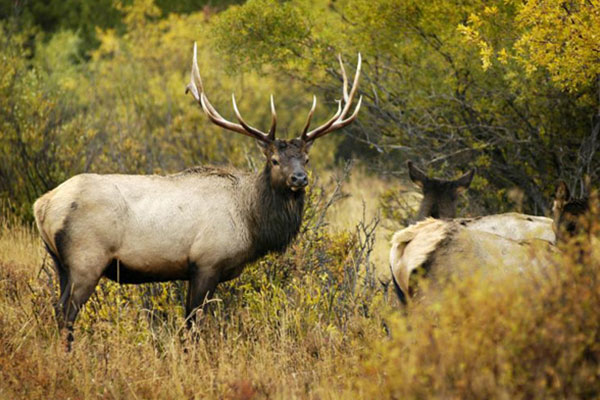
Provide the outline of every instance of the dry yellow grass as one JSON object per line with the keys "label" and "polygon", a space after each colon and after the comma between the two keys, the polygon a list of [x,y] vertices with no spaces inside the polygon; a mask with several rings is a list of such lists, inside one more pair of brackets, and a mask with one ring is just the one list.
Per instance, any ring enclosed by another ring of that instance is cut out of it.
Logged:
{"label": "dry yellow grass", "polygon": [[[409,192],[406,196],[412,207],[416,210],[420,199],[420,193],[410,192],[415,186],[400,180],[385,180],[374,175],[368,173],[360,166],[355,166],[343,188],[343,192],[348,196],[333,204],[328,213],[331,232],[348,231],[353,231],[361,221],[371,221],[377,217],[380,221],[375,231],[375,242],[373,250],[373,261],[377,270],[377,278],[383,282],[388,282],[390,278],[389,265],[389,248],[390,239],[395,230],[390,225],[385,223],[385,218],[382,214],[380,197],[387,191],[394,191],[398,193],[405,191]],[[325,179],[333,179],[332,173],[328,173]],[[341,175],[339,171],[333,174]]]}
{"label": "dry yellow grass", "polygon": [[[185,324],[177,285],[156,285],[150,298],[142,286],[101,285],[76,323],[74,350],[67,354],[56,329],[52,307],[55,285],[50,285],[43,266],[44,253],[35,230],[12,221],[0,220],[0,399],[180,399],[222,398],[227,399],[447,398],[466,399],[495,398],[525,399],[568,398],[598,398],[600,390],[600,255],[591,251],[589,238],[599,238],[600,226],[597,222],[589,229],[588,236],[563,248],[564,254],[533,283],[514,278],[483,285],[477,276],[455,283],[435,301],[412,305],[405,314],[383,300],[382,294],[361,280],[366,273],[353,269],[364,261],[357,256],[352,232],[337,224],[326,230],[310,230],[283,256],[270,256],[245,271],[240,278],[221,288],[213,311],[193,333],[180,328]],[[350,198],[346,217],[341,202],[331,215],[352,226],[363,201]],[[370,181],[361,193],[373,199],[386,184]],[[350,183],[359,191],[365,178]]]}
{"label": "dry yellow grass", "polygon": [[[0,398],[134,398],[145,399],[202,398],[332,398],[341,388],[347,375],[343,366],[347,363],[358,364],[360,355],[358,337],[382,337],[381,325],[361,314],[358,302],[376,304],[381,298],[370,300],[358,296],[344,300],[344,305],[356,301],[357,305],[341,310],[329,300],[322,284],[329,284],[321,272],[303,271],[284,283],[278,275],[264,270],[287,263],[309,263],[312,257],[338,257],[331,265],[343,268],[346,261],[353,262],[348,244],[349,235],[340,234],[339,239],[327,240],[316,238],[310,243],[323,243],[329,250],[295,247],[286,256],[274,257],[248,268],[242,278],[222,287],[215,305],[215,314],[204,319],[195,335],[184,330],[183,310],[176,298],[177,286],[167,284],[159,285],[149,309],[144,305],[145,295],[140,286],[120,286],[106,281],[97,289],[77,321],[73,351],[67,354],[55,324],[52,303],[55,299],[56,282],[48,282],[49,259],[44,269],[44,250],[36,232],[30,227],[3,220],[0,228]],[[152,310],[158,316],[151,321],[148,316]],[[275,285],[267,280],[281,280]]]}

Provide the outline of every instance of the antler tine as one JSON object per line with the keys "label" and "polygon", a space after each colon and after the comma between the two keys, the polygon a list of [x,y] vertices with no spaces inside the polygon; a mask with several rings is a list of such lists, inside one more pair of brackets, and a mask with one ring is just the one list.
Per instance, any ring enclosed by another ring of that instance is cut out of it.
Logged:
{"label": "antler tine", "polygon": [[317,96],[313,95],[313,100],[311,108],[309,112],[305,126],[303,130],[302,136],[302,139],[306,139],[307,137],[306,135],[310,126],[310,123],[316,107],[317,101],[316,97]]}
{"label": "antler tine", "polygon": [[[311,141],[333,131],[344,127],[356,119],[362,102],[362,95],[359,99],[354,112],[350,117],[346,118],[346,116],[350,109],[354,97],[357,91],[361,68],[362,60],[361,55],[359,52],[355,76],[349,95],[348,92],[348,80],[342,60],[341,55],[337,56],[340,63],[343,81],[343,100],[342,100],[338,101],[338,111],[329,121],[317,128],[307,133],[303,133],[302,139],[306,141]],[[342,108],[342,101],[344,104]]]}
{"label": "antler tine", "polygon": [[204,92],[202,81],[197,63],[197,44],[194,42],[193,55],[190,83],[186,87],[186,93],[190,92],[213,123],[226,129],[243,134],[268,143],[274,140],[276,127],[274,106],[272,96],[271,99],[271,107],[273,118],[270,132],[267,134],[259,130],[248,125],[242,118],[237,108],[234,95],[232,93],[233,106],[237,117],[241,124],[237,124],[229,121],[222,117],[210,102]]}
{"label": "antler tine", "polygon": [[348,81],[342,59],[341,54],[338,54],[338,59],[340,66],[342,74],[343,82],[343,98],[346,103],[348,103]]}
{"label": "antler tine", "polygon": [[[341,117],[342,120],[346,115],[350,108],[355,94],[358,88],[358,82],[360,75],[362,60],[361,55],[362,54],[358,53],[358,58],[355,76],[350,93],[347,100],[345,98],[345,103],[343,111]],[[347,88],[345,86],[344,91],[344,96],[346,96],[346,92]],[[346,79],[345,72],[343,72],[345,80]],[[341,56],[340,59],[341,61]]]}
{"label": "antler tine", "polygon": [[[197,44],[195,41],[193,49],[193,57],[190,81],[186,88],[186,93],[190,91],[195,99],[198,101],[204,111],[210,118],[215,123],[220,120],[227,122],[216,110],[209,101],[204,92],[204,90],[201,77],[197,63]],[[226,129],[234,129],[239,132],[239,130],[235,124],[227,124]],[[200,92],[196,84],[197,81],[200,87]],[[218,125],[222,126],[224,125],[220,124]],[[245,133],[244,131],[239,133]]]}
{"label": "antler tine", "polygon": [[271,126],[269,131],[268,136],[270,140],[275,140],[275,135],[277,123],[277,117],[274,102],[274,98],[272,94],[271,93],[270,100],[272,119]]}
{"label": "antler tine", "polygon": [[348,125],[355,120],[357,116],[361,106],[362,100],[362,96],[360,96],[355,109],[352,115],[346,119],[334,121],[334,122],[329,129],[323,131],[311,136],[311,140],[316,139],[328,133],[342,128]]}
{"label": "antler tine", "polygon": [[263,140],[269,141],[268,138],[271,134],[267,134],[251,126],[245,122],[240,113],[237,106],[234,94],[232,92],[232,101],[234,112],[236,116],[242,127],[250,133]]}
{"label": "antler tine", "polygon": [[195,79],[197,80],[200,86],[200,92],[203,92],[203,87],[202,82],[197,64],[197,45],[195,41],[193,49],[193,56],[192,67],[190,75],[190,83],[186,87],[186,95],[190,91],[195,99],[200,103],[200,98],[198,90],[196,86]]}
{"label": "antler tine", "polygon": [[338,104],[338,109],[332,118],[329,119],[326,123],[315,129],[311,131],[305,135],[306,140],[314,140],[318,136],[322,136],[322,134],[326,133],[329,128],[339,119],[342,113],[342,100],[335,100]]}
{"label": "antler tine", "polygon": [[202,108],[209,118],[213,123],[226,129],[240,133],[245,135],[251,137],[261,140],[266,141],[266,139],[257,136],[244,129],[241,125],[233,123],[221,117],[212,106],[208,101],[204,93],[200,93],[200,100]]}

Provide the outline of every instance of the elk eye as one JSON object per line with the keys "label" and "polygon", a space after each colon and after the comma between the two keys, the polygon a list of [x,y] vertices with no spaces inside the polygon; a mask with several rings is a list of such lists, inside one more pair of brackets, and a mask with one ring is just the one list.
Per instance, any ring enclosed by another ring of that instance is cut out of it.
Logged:
{"label": "elk eye", "polygon": [[275,166],[279,165],[279,164],[278,160],[274,159],[270,160],[272,161],[272,165]]}
{"label": "elk eye", "polygon": [[308,164],[309,162],[309,158],[307,157],[305,161],[305,164]]}

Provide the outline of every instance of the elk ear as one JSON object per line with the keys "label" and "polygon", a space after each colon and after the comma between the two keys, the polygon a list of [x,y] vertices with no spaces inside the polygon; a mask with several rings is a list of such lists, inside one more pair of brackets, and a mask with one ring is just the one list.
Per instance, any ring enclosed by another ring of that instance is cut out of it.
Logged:
{"label": "elk ear", "polygon": [[468,189],[471,183],[474,176],[475,171],[476,170],[472,169],[466,173],[456,180],[454,182],[456,186],[457,193],[461,193]]}
{"label": "elk ear", "polygon": [[413,161],[408,161],[407,164],[410,179],[414,183],[422,189],[423,189],[425,183],[428,179],[425,173],[416,167],[412,162]]}
{"label": "elk ear", "polygon": [[570,200],[570,192],[565,182],[561,180],[558,184],[555,193],[555,201],[565,203]]}
{"label": "elk ear", "polygon": [[309,152],[314,142],[315,141],[304,141],[304,150],[307,154]]}
{"label": "elk ear", "polygon": [[570,192],[565,182],[561,180],[558,184],[555,191],[554,200],[552,209],[555,214],[555,217],[561,213],[563,209],[565,204],[570,200]]}
{"label": "elk ear", "polygon": [[269,143],[261,141],[262,140],[256,140],[256,142],[258,146],[266,157],[269,157],[270,155],[270,147]]}

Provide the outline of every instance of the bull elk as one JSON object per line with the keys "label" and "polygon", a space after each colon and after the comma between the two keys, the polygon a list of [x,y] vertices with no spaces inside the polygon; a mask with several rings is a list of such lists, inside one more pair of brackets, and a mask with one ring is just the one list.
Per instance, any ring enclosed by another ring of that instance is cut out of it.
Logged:
{"label": "bull elk", "polygon": [[210,121],[219,126],[255,139],[266,158],[264,168],[258,174],[207,167],[192,168],[177,174],[165,176],[150,175],[90,174],[76,175],[42,196],[34,204],[35,220],[46,248],[54,261],[60,285],[60,296],[56,309],[60,331],[67,327],[67,342],[69,346],[73,339],[73,325],[79,311],[93,292],[102,276],[123,283],[137,283],[182,280],[189,281],[186,303],[186,314],[192,320],[196,311],[214,292],[217,285],[240,275],[245,265],[272,251],[282,252],[297,235],[302,221],[306,187],[308,183],[306,168],[309,150],[314,140],[346,126],[356,119],[363,97],[358,100],[353,112],[349,114],[357,90],[361,66],[361,58],[359,53],[353,85],[348,93],[348,81],[341,58],[339,60],[343,81],[342,99],[337,101],[338,111],[322,126],[309,130],[316,103],[314,95],[306,123],[299,137],[289,140],[275,138],[277,121],[273,98],[270,103],[272,115],[270,130],[265,132],[251,126],[242,118],[232,94],[233,109],[239,123],[226,120],[209,101],[204,90],[197,63],[197,51],[194,43],[191,79],[185,91],[190,92]]}

